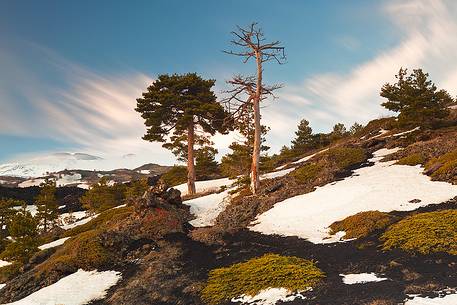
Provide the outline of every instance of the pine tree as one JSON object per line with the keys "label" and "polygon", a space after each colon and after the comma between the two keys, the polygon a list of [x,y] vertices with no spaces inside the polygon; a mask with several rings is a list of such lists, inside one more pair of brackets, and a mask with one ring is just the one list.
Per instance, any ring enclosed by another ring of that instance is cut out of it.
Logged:
{"label": "pine tree", "polygon": [[180,75],[160,75],[152,85],[148,87],[142,98],[138,98],[136,111],[140,112],[148,130],[142,139],[150,141],[164,142],[163,147],[169,149],[182,160],[187,161],[188,179],[188,194],[195,194],[195,182],[196,176],[194,162],[195,145],[209,144],[209,136],[218,132],[224,132],[223,125],[226,114],[221,104],[216,101],[216,97],[211,88],[215,85],[215,80],[205,80],[194,73]]}
{"label": "pine tree", "polygon": [[100,212],[116,206],[121,198],[117,198],[116,193],[114,188],[108,185],[108,181],[107,177],[102,177],[99,182],[91,186],[91,188],[81,197],[80,201],[83,207],[93,212]]}
{"label": "pine tree", "polygon": [[38,221],[26,209],[26,205],[23,205],[21,209],[15,212],[11,218],[9,224],[9,233],[14,242],[8,244],[0,257],[9,261],[17,261],[25,264],[33,254],[38,251],[38,247],[39,243],[38,238]]}
{"label": "pine tree", "polygon": [[140,178],[142,179],[135,180],[130,182],[130,184],[126,189],[125,194],[125,198],[128,200],[134,200],[139,198],[143,196],[145,192],[149,189],[147,178]]}
{"label": "pine tree", "polygon": [[9,236],[9,228],[11,221],[12,216],[17,212],[12,208],[15,206],[20,206],[26,203],[21,201],[12,199],[0,199],[0,252],[4,250],[5,247],[8,243],[7,237]]}
{"label": "pine tree", "polygon": [[8,235],[8,224],[13,214],[14,216],[14,208],[13,210],[14,203],[12,199],[0,199],[0,238],[2,239],[7,237]]}
{"label": "pine tree", "polygon": [[350,128],[349,133],[352,135],[354,135],[361,131],[364,127],[360,124],[356,122],[354,122],[354,123]]}
{"label": "pine tree", "polygon": [[40,185],[40,191],[39,195],[35,198],[35,204],[37,207],[37,213],[36,217],[42,226],[44,232],[46,232],[50,229],[55,226],[59,215],[58,210],[58,205],[57,200],[55,195],[56,191],[56,182],[51,180],[47,180]]}
{"label": "pine tree", "polygon": [[196,166],[195,164],[196,176],[201,180],[205,180],[212,179],[220,175],[220,170],[219,165],[215,158],[218,151],[213,147],[209,146],[205,146],[196,151],[196,156],[195,160]]}
{"label": "pine tree", "polygon": [[415,69],[409,76],[406,69],[401,68],[396,76],[397,80],[395,84],[386,83],[381,90],[380,95],[389,100],[381,105],[388,109],[395,112],[399,112],[398,119],[398,124],[406,126],[419,125],[425,127],[431,127],[441,119],[445,118],[449,113],[447,107],[455,102],[448,92],[442,89],[438,91],[436,86],[432,81],[428,79],[429,75],[420,69]]}
{"label": "pine tree", "polygon": [[336,123],[338,124],[335,124],[331,133],[330,136],[331,142],[336,141],[348,135],[348,133],[345,126],[341,123]]}
{"label": "pine tree", "polygon": [[296,137],[292,142],[292,150],[299,152],[305,152],[305,151],[310,149],[312,144],[313,140],[312,128],[309,126],[309,122],[307,120],[303,119],[302,119],[298,125],[298,129],[295,133]]}

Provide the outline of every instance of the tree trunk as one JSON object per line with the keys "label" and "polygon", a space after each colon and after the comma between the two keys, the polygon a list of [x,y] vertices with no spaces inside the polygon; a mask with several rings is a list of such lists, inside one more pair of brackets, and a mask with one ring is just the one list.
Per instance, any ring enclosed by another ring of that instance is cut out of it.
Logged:
{"label": "tree trunk", "polygon": [[251,190],[253,194],[256,194],[260,186],[259,175],[260,150],[261,146],[261,135],[260,112],[260,102],[262,91],[262,60],[260,52],[256,52],[257,72],[257,79],[256,90],[255,95],[252,101],[253,102],[254,120],[254,143],[252,160],[251,173]]}
{"label": "tree trunk", "polygon": [[194,125],[192,121],[189,125],[188,130],[188,152],[187,161],[188,179],[187,183],[188,187],[188,194],[191,195],[195,194],[196,192],[195,182],[196,178],[194,162]]}

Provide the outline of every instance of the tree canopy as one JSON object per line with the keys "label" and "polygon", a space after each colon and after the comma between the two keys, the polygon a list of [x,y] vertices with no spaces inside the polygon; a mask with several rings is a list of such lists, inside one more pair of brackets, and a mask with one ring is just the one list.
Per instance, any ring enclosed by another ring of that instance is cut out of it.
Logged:
{"label": "tree canopy", "polygon": [[313,133],[312,129],[309,125],[309,121],[305,120],[307,119],[302,119],[297,127],[298,129],[295,133],[296,137],[292,141],[292,149],[296,151],[300,151],[302,152],[309,148],[313,141]]}
{"label": "tree canopy", "polygon": [[393,84],[387,83],[382,87],[380,95],[389,100],[381,104],[390,111],[399,112],[398,121],[399,125],[419,125],[425,127],[432,127],[437,121],[446,117],[449,112],[447,107],[455,101],[446,90],[438,90],[436,85],[432,81],[428,79],[429,74],[422,71],[422,69],[415,69],[409,76],[406,69],[401,68],[396,76],[397,82]]}
{"label": "tree canopy", "polygon": [[[186,138],[189,125],[193,125],[200,131],[213,135],[218,131],[223,131],[223,123],[225,116],[225,112],[222,105],[217,101],[214,93],[211,88],[215,85],[215,80],[204,80],[195,73],[189,73],[181,75],[176,74],[170,75],[166,74],[160,75],[156,81],[142,94],[142,98],[137,98],[137,104],[136,111],[140,113],[145,122],[147,128],[147,132],[143,137],[144,140],[151,141],[164,142],[164,147],[171,150],[177,156],[182,160],[187,160],[187,140]],[[202,139],[198,139],[197,144],[206,141],[202,135]],[[172,136],[168,137],[171,132]]]}

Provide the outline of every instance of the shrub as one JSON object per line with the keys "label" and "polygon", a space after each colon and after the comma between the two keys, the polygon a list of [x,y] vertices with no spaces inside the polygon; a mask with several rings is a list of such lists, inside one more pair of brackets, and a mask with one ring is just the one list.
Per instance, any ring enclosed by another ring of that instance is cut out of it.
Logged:
{"label": "shrub", "polygon": [[425,160],[424,156],[420,153],[416,153],[404,157],[399,160],[398,160],[396,164],[401,165],[406,165],[413,166],[421,164],[424,164]]}
{"label": "shrub", "polygon": [[175,186],[187,182],[187,167],[183,166],[174,165],[170,170],[161,176],[162,180],[171,186]]}
{"label": "shrub", "polygon": [[381,237],[383,244],[383,250],[389,250],[395,248],[399,248],[408,252],[415,252],[423,254],[427,254],[437,252],[445,252],[453,255],[457,255],[457,210],[444,210],[440,211],[422,213],[410,216],[392,225]]}
{"label": "shrub", "polygon": [[361,238],[367,236],[374,231],[383,229],[390,225],[393,221],[393,217],[386,213],[378,211],[368,211],[364,212],[361,212],[354,215],[348,217],[340,221],[336,221],[330,225],[330,234],[334,234],[339,231],[346,231],[345,239],[356,238]]}
{"label": "shrub", "polygon": [[89,230],[91,231],[84,232],[66,241],[64,245],[55,252],[49,259],[39,266],[39,270],[43,272],[49,272],[56,269],[73,269],[75,270],[81,268],[85,270],[90,270],[99,268],[104,266],[111,261],[112,256],[109,251],[102,246],[99,240],[99,230]]}
{"label": "shrub", "polygon": [[316,178],[319,172],[322,168],[323,167],[319,164],[313,163],[309,163],[291,172],[290,175],[295,178],[298,182],[302,183],[306,183]]}
{"label": "shrub", "polygon": [[223,301],[228,300],[243,295],[249,295],[254,296],[264,289],[271,288],[285,288],[291,291],[300,291],[316,285],[325,277],[324,273],[311,261],[296,257],[283,256],[275,254],[267,254],[261,257],[254,258],[242,263],[238,263],[228,267],[220,268],[210,271],[208,281],[202,292],[202,299],[209,304],[218,304]]}
{"label": "shrub", "polygon": [[333,148],[328,151],[329,158],[335,162],[340,169],[345,169],[353,165],[359,164],[366,161],[367,157],[364,149],[360,148],[342,147]]}
{"label": "shrub", "polygon": [[0,283],[4,283],[10,280],[16,276],[20,273],[20,269],[22,265],[19,263],[15,262],[11,264],[1,267],[0,268]]}

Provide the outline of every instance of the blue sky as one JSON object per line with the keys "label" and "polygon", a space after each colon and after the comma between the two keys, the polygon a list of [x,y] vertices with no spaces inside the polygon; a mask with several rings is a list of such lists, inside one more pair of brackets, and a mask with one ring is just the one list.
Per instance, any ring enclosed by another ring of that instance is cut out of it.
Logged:
{"label": "blue sky", "polygon": [[[82,151],[105,156],[135,153],[145,161],[167,163],[174,163],[174,157],[155,143],[146,143],[140,139],[144,129],[139,115],[134,112],[135,98],[161,73],[199,72],[204,77],[216,79],[218,96],[226,80],[236,73],[251,73],[254,67],[220,51],[230,48],[230,33],[236,26],[258,21],[270,40],[280,40],[286,48],[287,65],[268,65],[265,70],[266,81],[284,83],[276,101],[266,101],[262,119],[272,128],[268,140],[273,152],[290,142],[299,119],[307,117],[316,131],[327,131],[337,122],[351,123],[355,121],[364,122],[385,114],[380,106],[379,89],[384,82],[390,81],[401,66],[426,68],[436,82],[452,92],[457,82],[457,64],[454,39],[456,4],[451,1],[259,1],[38,1],[5,0],[0,3],[0,108],[0,162],[32,155],[60,151]],[[219,136],[214,140],[221,153],[232,138]]]}

